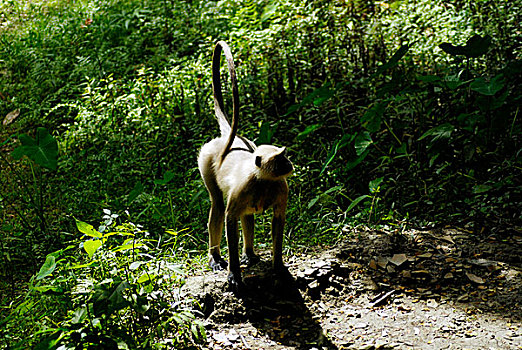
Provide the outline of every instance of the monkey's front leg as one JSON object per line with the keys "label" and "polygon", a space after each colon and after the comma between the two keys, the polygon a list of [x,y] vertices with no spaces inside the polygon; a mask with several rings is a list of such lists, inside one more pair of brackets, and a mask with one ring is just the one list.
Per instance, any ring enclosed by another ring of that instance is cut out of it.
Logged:
{"label": "monkey's front leg", "polygon": [[238,244],[239,243],[238,226],[238,217],[226,214],[226,230],[227,240],[229,255],[229,261],[228,265],[229,269],[228,281],[229,285],[234,292],[239,292],[242,286]]}
{"label": "monkey's front leg", "polygon": [[272,241],[273,263],[273,267],[275,271],[279,272],[284,271],[284,266],[282,258],[283,234],[285,222],[286,215],[285,214],[285,208],[274,208],[274,211],[272,223]]}

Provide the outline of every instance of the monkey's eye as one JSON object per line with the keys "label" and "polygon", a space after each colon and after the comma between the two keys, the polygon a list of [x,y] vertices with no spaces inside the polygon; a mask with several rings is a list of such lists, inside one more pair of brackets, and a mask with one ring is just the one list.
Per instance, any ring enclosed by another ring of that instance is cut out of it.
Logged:
{"label": "monkey's eye", "polygon": [[255,161],[256,166],[261,167],[261,156],[256,156]]}

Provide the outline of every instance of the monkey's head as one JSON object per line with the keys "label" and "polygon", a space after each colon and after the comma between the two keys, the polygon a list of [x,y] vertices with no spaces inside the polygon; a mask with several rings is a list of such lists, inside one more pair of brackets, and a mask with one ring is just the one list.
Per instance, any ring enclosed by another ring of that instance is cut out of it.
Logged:
{"label": "monkey's head", "polygon": [[279,180],[287,177],[293,172],[293,166],[289,159],[286,156],[286,149],[270,145],[261,145],[254,152],[256,169],[258,169],[258,176],[260,179],[271,180]]}

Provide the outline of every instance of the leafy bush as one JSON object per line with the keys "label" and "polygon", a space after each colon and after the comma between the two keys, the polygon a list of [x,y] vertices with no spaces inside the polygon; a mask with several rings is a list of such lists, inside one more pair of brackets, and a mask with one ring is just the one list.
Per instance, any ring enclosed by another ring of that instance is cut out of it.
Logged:
{"label": "leafy bush", "polygon": [[182,258],[188,258],[182,252],[178,232],[170,232],[159,240],[151,239],[149,233],[132,223],[116,224],[118,216],[105,209],[104,221],[98,230],[80,220],[76,222],[78,229],[83,235],[81,241],[49,254],[37,274],[31,278],[28,294],[0,324],[7,330],[7,339],[13,348],[26,348],[30,346],[39,349],[73,349],[98,347],[109,348],[148,348],[187,347],[205,339],[205,333],[201,324],[195,319],[194,302],[180,296],[179,287],[183,284],[185,273],[182,268]]}

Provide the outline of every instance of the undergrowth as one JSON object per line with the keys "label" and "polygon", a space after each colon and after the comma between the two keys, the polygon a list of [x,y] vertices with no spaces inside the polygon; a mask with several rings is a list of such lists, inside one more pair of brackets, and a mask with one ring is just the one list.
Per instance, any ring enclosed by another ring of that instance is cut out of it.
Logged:
{"label": "undergrowth", "polygon": [[195,302],[180,295],[180,288],[183,284],[189,262],[193,259],[184,247],[183,232],[167,231],[158,238],[153,238],[138,225],[128,222],[118,224],[118,215],[105,210],[104,220],[98,229],[82,221],[75,221],[82,238],[69,241],[66,247],[48,254],[38,273],[30,279],[26,293],[18,296],[9,315],[0,321],[3,338],[12,348],[61,349],[108,348],[140,349],[159,348],[188,348],[205,340],[205,332],[201,323],[196,319],[197,309]]}
{"label": "undergrowth", "polygon": [[[255,0],[209,2],[160,0],[134,1],[31,1],[11,0],[0,3],[0,116],[5,117],[0,132],[0,205],[1,311],[8,346],[81,342],[86,347],[108,338],[131,347],[146,347],[153,342],[191,345],[204,338],[191,327],[190,305],[177,304],[175,292],[193,258],[204,261],[209,200],[195,164],[199,148],[219,132],[212,115],[210,56],[215,40],[226,40],[232,48],[237,67],[241,102],[241,134],[259,143],[285,144],[296,169],[289,181],[291,190],[285,233],[287,250],[332,244],[344,238],[351,227],[362,224],[399,229],[405,226],[462,225],[474,232],[515,232],[521,225],[521,98],[520,3],[496,0],[468,1],[348,1],[344,2],[276,0],[268,2]],[[119,215],[115,222],[78,241],[77,219],[94,223],[104,215]],[[261,214],[256,233],[257,244],[269,242],[270,218]],[[143,246],[120,250],[126,238]],[[84,249],[101,244],[91,256]],[[162,275],[146,281],[145,274]],[[130,223],[144,223],[146,231]]]}

